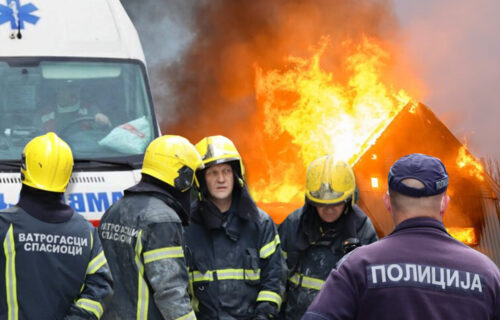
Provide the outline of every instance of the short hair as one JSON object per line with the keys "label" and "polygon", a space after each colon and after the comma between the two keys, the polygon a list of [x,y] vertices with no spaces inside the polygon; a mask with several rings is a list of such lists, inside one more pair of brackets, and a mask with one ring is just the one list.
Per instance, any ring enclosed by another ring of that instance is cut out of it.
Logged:
{"label": "short hair", "polygon": [[[391,205],[394,211],[399,212],[424,211],[435,212],[440,210],[442,195],[443,197],[444,192],[436,195],[424,197],[414,197],[408,196],[393,190],[389,188],[389,193]],[[416,179],[408,178],[410,179],[405,179],[401,182],[409,187],[418,188],[416,189],[425,187],[423,183]]]}

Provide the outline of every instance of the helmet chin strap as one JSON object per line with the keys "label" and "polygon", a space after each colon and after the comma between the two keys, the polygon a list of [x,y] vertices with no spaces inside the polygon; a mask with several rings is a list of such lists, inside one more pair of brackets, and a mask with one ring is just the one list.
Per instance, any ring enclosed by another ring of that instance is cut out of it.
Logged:
{"label": "helmet chin strap", "polygon": [[344,210],[343,211],[342,215],[346,215],[349,211],[352,205],[352,203],[351,199],[347,199],[345,202]]}

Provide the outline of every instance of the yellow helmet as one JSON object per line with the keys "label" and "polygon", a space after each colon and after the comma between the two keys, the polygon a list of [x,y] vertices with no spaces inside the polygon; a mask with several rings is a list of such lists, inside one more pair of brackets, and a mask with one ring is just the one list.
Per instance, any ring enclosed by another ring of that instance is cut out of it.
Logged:
{"label": "yellow helmet", "polygon": [[350,201],[353,206],[356,199],[356,186],[354,173],[350,165],[344,161],[335,161],[332,155],[327,155],[314,160],[309,166],[306,177],[306,196],[312,203],[322,205],[328,205],[340,203],[346,201]]}
{"label": "yellow helmet", "polygon": [[216,136],[210,136],[204,138],[196,144],[196,148],[202,157],[204,166],[208,167],[212,165],[224,163],[233,161],[237,161],[239,165],[239,177],[244,179],[244,168],[241,157],[232,141],[224,136],[218,135]]}
{"label": "yellow helmet", "polygon": [[29,142],[25,147],[22,155],[21,178],[23,184],[38,189],[54,192],[65,192],[68,183],[73,169],[73,157],[72,152],[68,144],[61,139],[52,131],[44,135],[36,137]]}
{"label": "yellow helmet", "polygon": [[195,178],[194,175],[195,170],[203,168],[202,160],[194,146],[184,137],[173,135],[165,135],[153,140],[146,149],[143,163],[142,172],[158,179],[170,185],[180,191],[184,192],[191,188]]}

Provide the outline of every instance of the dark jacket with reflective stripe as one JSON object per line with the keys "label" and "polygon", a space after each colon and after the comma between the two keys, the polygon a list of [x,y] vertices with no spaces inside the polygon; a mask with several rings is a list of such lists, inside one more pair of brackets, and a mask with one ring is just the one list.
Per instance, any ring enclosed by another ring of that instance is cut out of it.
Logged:
{"label": "dark jacket with reflective stripe", "polygon": [[80,215],[73,212],[69,220],[58,223],[48,223],[35,218],[19,207],[15,206],[0,212],[0,239],[2,243],[0,251],[0,319],[99,319],[105,307],[105,299],[112,294],[112,280],[96,229]]}
{"label": "dark jacket with reflective stripe", "polygon": [[123,320],[130,319],[179,319],[195,319],[191,308],[187,291],[188,281],[188,275],[182,248],[183,241],[181,220],[177,212],[183,210],[180,205],[166,190],[151,184],[142,182],[126,191],[124,197],[117,202],[106,211],[101,220],[99,227],[99,233],[112,273],[115,284],[115,294],[109,307],[104,314],[103,319]]}
{"label": "dark jacket with reflective stripe", "polygon": [[432,218],[422,217],[406,220],[399,224],[392,233],[374,244],[356,249],[328,278],[323,288],[307,311],[303,319],[312,320],[356,319],[371,320],[397,319],[414,320],[428,319],[441,320],[457,319],[492,320],[500,320],[500,272],[497,266],[485,255],[461,243],[450,236],[442,223]]}
{"label": "dark jacket with reflective stripe", "polygon": [[220,211],[209,200],[195,203],[191,224],[186,228],[186,251],[190,274],[190,288],[192,295],[192,302],[198,319],[251,319],[258,313],[267,318],[278,313],[283,285],[282,260],[278,234],[274,223],[266,213],[258,209],[244,187],[236,197],[233,191],[233,205],[222,221],[213,215],[220,215]]}
{"label": "dark jacket with reflective stripe", "polygon": [[288,278],[285,301],[282,312],[282,319],[300,319],[321,288],[331,270],[344,254],[342,246],[343,242],[350,238],[358,238],[362,246],[378,240],[377,235],[369,218],[356,205],[334,223],[330,225],[331,229],[327,231],[322,229],[322,224],[316,210],[313,206],[308,204],[290,214],[279,227],[280,238],[282,242],[282,248],[286,257],[288,270]]}

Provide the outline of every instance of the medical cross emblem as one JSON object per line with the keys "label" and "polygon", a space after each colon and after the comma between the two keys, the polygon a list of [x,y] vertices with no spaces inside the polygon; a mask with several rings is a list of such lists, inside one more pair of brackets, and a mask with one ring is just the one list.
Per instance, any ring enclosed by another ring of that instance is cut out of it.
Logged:
{"label": "medical cross emblem", "polygon": [[20,4],[20,0],[6,0],[6,5],[0,4],[0,25],[9,22],[12,30],[19,29],[24,29],[25,23],[29,23],[35,25],[38,21],[40,17],[39,17],[31,13],[39,9],[32,3],[28,3],[23,5]]}

